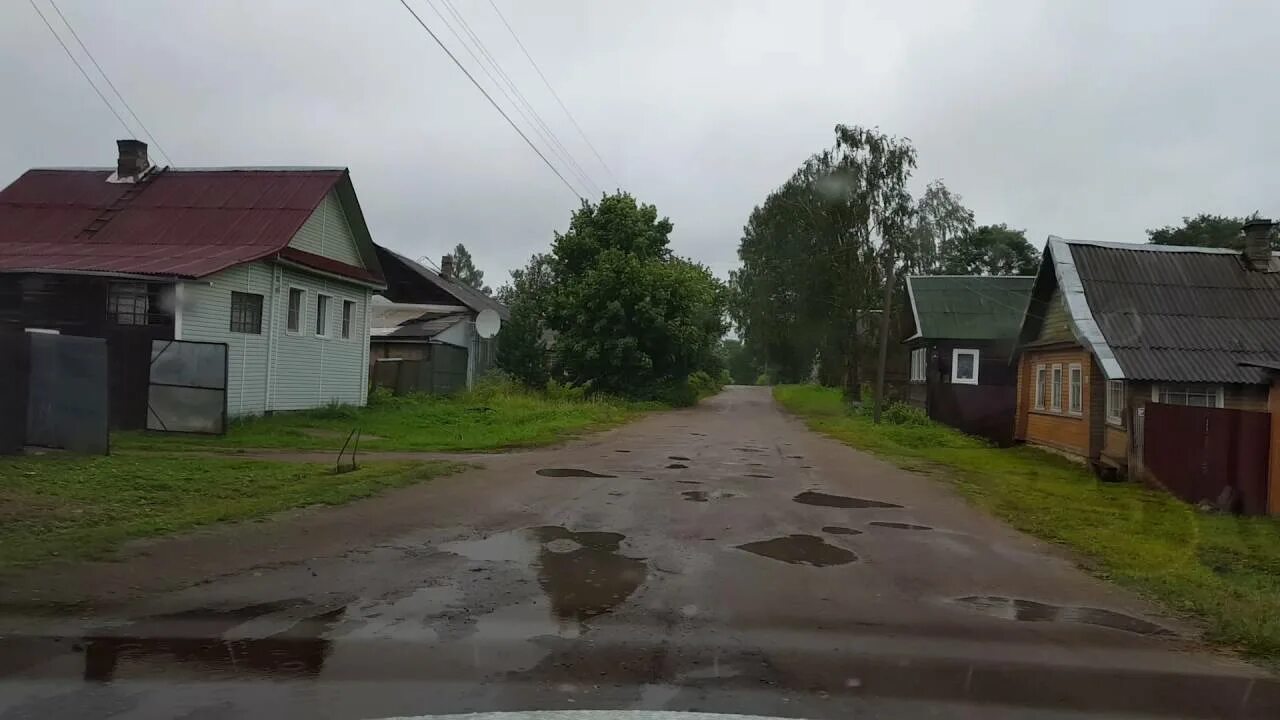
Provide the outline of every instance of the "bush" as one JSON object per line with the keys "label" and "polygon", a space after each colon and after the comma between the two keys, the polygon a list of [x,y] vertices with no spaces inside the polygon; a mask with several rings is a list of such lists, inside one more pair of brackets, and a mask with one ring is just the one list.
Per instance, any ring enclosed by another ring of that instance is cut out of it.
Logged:
{"label": "bush", "polygon": [[760,374],[756,379],[754,384],[760,386],[768,386],[773,385],[773,381],[769,373],[765,372]]}
{"label": "bush", "polygon": [[688,383],[698,398],[706,397],[714,394],[718,392],[722,389],[722,384],[710,376],[707,372],[699,370],[691,374],[688,379]]}
{"label": "bush", "polygon": [[547,381],[544,391],[547,397],[554,400],[560,400],[579,401],[586,397],[589,387],[588,385],[574,385],[570,383],[563,383],[554,379],[551,379]]}
{"label": "bush", "polygon": [[375,385],[369,391],[367,399],[367,406],[374,407],[390,404],[394,399],[394,394],[392,390],[386,387]]}
{"label": "bush", "polygon": [[676,381],[671,381],[661,386],[656,395],[656,399],[661,402],[674,407],[687,407],[695,405],[700,397],[698,391],[689,378]]}
{"label": "bush", "polygon": [[928,426],[931,422],[924,411],[917,407],[900,402],[896,402],[889,405],[883,412],[882,420],[887,423],[895,425]]}
{"label": "bush", "polygon": [[357,418],[358,414],[357,408],[333,399],[327,405],[308,411],[308,415],[317,419],[332,420],[353,420]]}
{"label": "bush", "polygon": [[501,370],[494,369],[486,372],[475,381],[469,395],[478,400],[483,400],[495,397],[516,394],[524,392],[522,385],[510,374]]}

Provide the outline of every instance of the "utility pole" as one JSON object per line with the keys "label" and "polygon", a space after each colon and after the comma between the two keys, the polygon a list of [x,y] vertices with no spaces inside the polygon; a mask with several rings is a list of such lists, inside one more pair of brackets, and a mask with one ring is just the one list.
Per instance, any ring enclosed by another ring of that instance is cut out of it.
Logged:
{"label": "utility pole", "polygon": [[894,277],[894,256],[892,243],[885,237],[885,250],[886,254],[885,267],[884,294],[881,313],[881,326],[878,365],[873,408],[873,422],[877,424],[880,422],[884,398],[884,392],[890,325],[891,306]]}

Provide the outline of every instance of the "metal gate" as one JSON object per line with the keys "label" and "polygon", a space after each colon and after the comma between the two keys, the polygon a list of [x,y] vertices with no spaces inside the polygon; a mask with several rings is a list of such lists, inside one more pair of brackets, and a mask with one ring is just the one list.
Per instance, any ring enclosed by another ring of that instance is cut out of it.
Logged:
{"label": "metal gate", "polygon": [[1172,493],[1188,502],[1216,501],[1225,488],[1231,488],[1238,499],[1238,509],[1245,514],[1267,514],[1268,471],[1271,417],[1268,413],[1154,403],[1147,403],[1143,415],[1142,459],[1147,472]]}
{"label": "metal gate", "polygon": [[153,340],[150,367],[150,381],[147,399],[147,429],[174,432],[221,434],[225,432],[227,416],[226,392],[228,372],[227,344],[171,340]]}
{"label": "metal gate", "polygon": [[27,334],[29,370],[25,444],[61,448],[77,452],[107,454],[109,447],[108,361],[107,345],[105,339],[31,332]]}

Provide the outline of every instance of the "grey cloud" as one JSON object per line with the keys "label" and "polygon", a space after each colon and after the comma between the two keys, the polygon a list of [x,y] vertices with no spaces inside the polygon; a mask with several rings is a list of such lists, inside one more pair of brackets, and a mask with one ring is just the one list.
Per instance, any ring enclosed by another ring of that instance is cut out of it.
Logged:
{"label": "grey cloud", "polygon": [[[1039,242],[1047,233],[1140,242],[1144,230],[1199,211],[1280,213],[1276,171],[1280,137],[1272,128],[1280,106],[1270,59],[1280,6],[1261,3],[967,3],[601,2],[497,2],[615,172],[618,184],[672,217],[676,250],[727,274],[746,215],[809,154],[829,144],[835,122],[866,124],[911,137],[920,151],[919,186],[940,176],[972,206],[980,222],[1009,222]],[[59,4],[140,115],[179,164],[347,164],[377,239],[410,254],[436,257],[461,240],[494,281],[547,245],[578,204],[393,0],[353,3],[290,0],[196,3],[62,0]],[[0,150],[0,183],[32,166],[109,164],[118,127],[25,2],[0,5],[0,92],[9,100]],[[484,0],[452,0],[583,166],[607,189],[617,186],[593,159]],[[422,0],[412,4],[451,46],[458,44]]]}

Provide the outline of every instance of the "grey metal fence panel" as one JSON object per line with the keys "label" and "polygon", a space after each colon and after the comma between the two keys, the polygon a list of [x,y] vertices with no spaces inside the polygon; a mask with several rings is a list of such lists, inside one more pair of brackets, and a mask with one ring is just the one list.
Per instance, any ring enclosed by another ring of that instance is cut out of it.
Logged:
{"label": "grey metal fence panel", "polygon": [[108,360],[107,344],[104,339],[30,332],[29,336],[29,373],[26,434],[26,444],[60,448],[77,452],[105,454],[109,451]]}
{"label": "grey metal fence panel", "polygon": [[171,432],[222,434],[226,428],[227,344],[155,339],[152,346],[150,380],[148,391],[147,429]]}
{"label": "grey metal fence panel", "polygon": [[433,392],[437,394],[449,394],[466,389],[467,379],[467,373],[468,351],[464,348],[441,344],[433,347],[432,359],[433,369]]}

